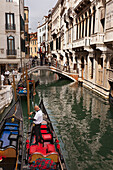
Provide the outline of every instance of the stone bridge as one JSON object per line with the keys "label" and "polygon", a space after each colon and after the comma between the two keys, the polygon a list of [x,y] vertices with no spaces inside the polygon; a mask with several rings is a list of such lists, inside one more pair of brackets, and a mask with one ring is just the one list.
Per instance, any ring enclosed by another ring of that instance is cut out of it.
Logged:
{"label": "stone bridge", "polygon": [[36,66],[32,68],[31,67],[28,71],[28,74],[30,74],[38,70],[46,70],[51,71],[56,73],[60,76],[63,77],[61,76],[65,77],[64,76],[70,79],[75,82],[78,81],[78,74],[76,73],[72,73],[63,71],[53,66]]}

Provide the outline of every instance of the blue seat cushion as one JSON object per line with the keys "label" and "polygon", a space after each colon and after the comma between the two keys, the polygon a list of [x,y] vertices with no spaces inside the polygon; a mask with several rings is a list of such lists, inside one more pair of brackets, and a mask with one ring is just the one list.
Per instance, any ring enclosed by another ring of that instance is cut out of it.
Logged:
{"label": "blue seat cushion", "polygon": [[12,123],[6,122],[5,125],[12,126],[20,126],[18,124],[14,123]]}
{"label": "blue seat cushion", "polygon": [[8,130],[18,130],[18,127],[14,126],[7,126],[3,129]]}
{"label": "blue seat cushion", "polygon": [[2,147],[8,146],[10,143],[9,139],[8,138],[11,132],[9,131],[3,131],[2,135],[0,139],[2,141],[3,141]]}

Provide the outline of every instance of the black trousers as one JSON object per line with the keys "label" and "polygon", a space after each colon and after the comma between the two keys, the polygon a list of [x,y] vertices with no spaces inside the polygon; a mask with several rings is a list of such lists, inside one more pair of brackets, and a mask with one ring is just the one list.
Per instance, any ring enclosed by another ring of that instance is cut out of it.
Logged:
{"label": "black trousers", "polygon": [[42,124],[38,124],[36,125],[35,123],[34,132],[34,133],[36,137],[36,143],[39,144],[37,143],[42,141],[40,140],[43,140],[41,132],[41,127],[40,129],[41,125]]}

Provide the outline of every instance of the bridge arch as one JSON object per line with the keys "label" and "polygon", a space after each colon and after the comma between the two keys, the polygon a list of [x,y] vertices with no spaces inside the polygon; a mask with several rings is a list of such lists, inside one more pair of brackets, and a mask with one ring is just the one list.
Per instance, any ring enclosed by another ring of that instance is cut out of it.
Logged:
{"label": "bridge arch", "polygon": [[28,74],[30,74],[38,70],[46,70],[54,72],[58,74],[59,75],[64,76],[72,80],[72,81],[77,82],[78,78],[78,74],[73,73],[65,72],[55,67],[51,66],[36,66],[28,70]]}

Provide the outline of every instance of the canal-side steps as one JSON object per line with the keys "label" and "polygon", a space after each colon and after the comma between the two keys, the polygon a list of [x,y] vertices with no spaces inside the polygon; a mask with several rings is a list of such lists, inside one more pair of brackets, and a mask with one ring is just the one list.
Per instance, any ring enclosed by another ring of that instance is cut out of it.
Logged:
{"label": "canal-side steps", "polygon": [[63,71],[53,66],[36,66],[28,70],[28,74],[30,74],[38,70],[46,70],[54,72],[60,75],[65,76],[69,78],[75,82],[79,81],[78,80],[78,74],[76,73],[71,73]]}

